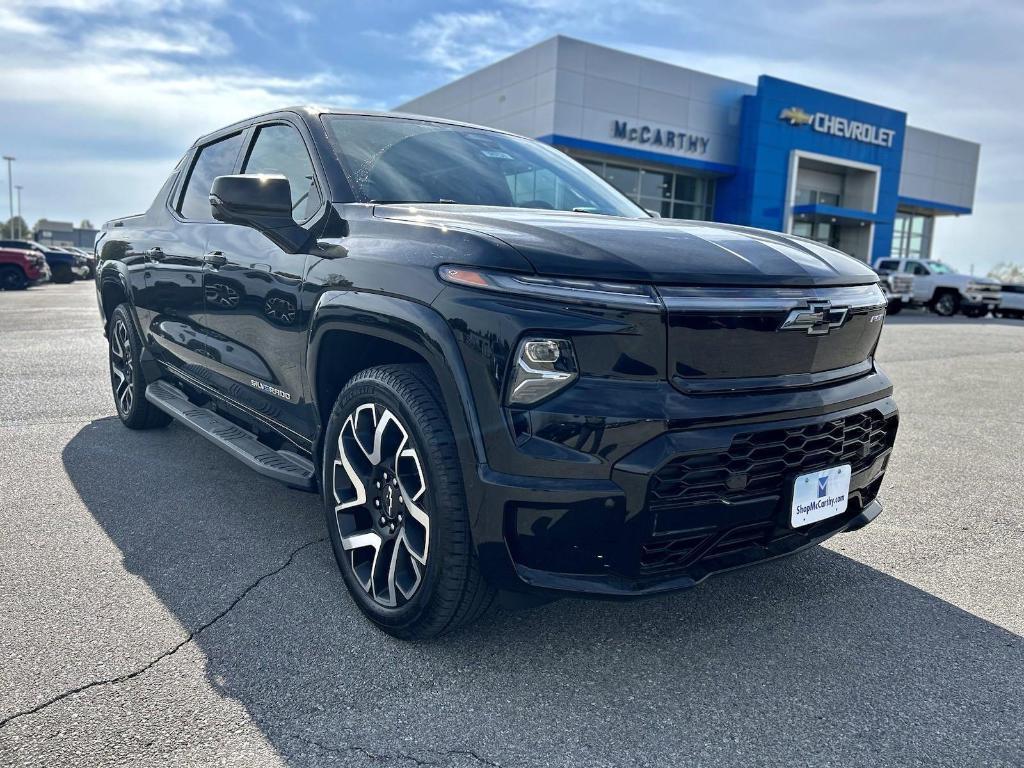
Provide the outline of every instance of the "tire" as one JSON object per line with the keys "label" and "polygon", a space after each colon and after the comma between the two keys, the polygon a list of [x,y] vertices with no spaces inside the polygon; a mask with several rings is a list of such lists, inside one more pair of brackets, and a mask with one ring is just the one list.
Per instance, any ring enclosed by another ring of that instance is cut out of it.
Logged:
{"label": "tire", "polygon": [[960,309],[960,297],[958,293],[951,291],[946,291],[937,296],[932,303],[932,310],[937,314],[941,316],[948,317],[955,315]]}
{"label": "tire", "polygon": [[140,364],[142,345],[127,304],[123,303],[116,307],[112,315],[108,332],[108,355],[111,384],[118,415],[124,425],[132,429],[150,429],[163,427],[170,423],[171,417],[151,404],[145,397],[146,381]]}
{"label": "tire", "polygon": [[60,284],[67,284],[71,283],[75,280],[75,276],[70,267],[64,264],[61,264],[54,267],[52,271],[52,282]]}
{"label": "tire", "polygon": [[0,289],[9,290],[25,290],[28,286],[28,281],[23,270],[16,266],[6,265],[0,267]]}
{"label": "tire", "polygon": [[405,364],[370,368],[354,376],[339,395],[330,417],[324,444],[322,485],[327,523],[336,559],[349,593],[363,614],[383,631],[402,640],[430,639],[476,620],[492,605],[496,591],[483,580],[471,536],[466,495],[454,437],[429,367]]}
{"label": "tire", "polygon": [[902,311],[903,307],[903,301],[900,299],[893,299],[888,302],[887,313],[889,316],[898,314]]}
{"label": "tire", "polygon": [[984,308],[972,308],[968,309],[964,309],[963,312],[964,315],[969,318],[980,318],[984,317],[988,314],[988,310]]}

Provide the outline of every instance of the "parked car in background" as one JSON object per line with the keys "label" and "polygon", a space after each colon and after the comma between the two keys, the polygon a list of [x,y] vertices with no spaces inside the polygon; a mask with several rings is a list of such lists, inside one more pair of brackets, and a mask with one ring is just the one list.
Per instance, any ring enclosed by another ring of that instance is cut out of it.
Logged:
{"label": "parked car in background", "polygon": [[907,274],[913,276],[911,305],[925,307],[942,316],[951,316],[960,312],[969,317],[982,317],[999,306],[1001,293],[1000,283],[993,279],[963,274],[940,261],[919,259],[890,259],[879,259],[875,265],[876,270],[892,274]]}
{"label": "parked car in background", "polygon": [[56,283],[69,283],[78,278],[86,278],[89,274],[88,265],[82,257],[77,254],[55,246],[46,246],[31,240],[16,239],[0,240],[0,247],[34,251],[43,255],[49,267],[52,281]]}
{"label": "parked car in background", "polygon": [[44,254],[32,249],[10,248],[0,247],[0,289],[9,290],[21,290],[33,285],[50,279],[50,272]]}
{"label": "parked car in background", "polygon": [[887,299],[887,315],[893,315],[898,314],[904,306],[912,304],[913,275],[903,272],[893,272],[883,269],[876,269],[880,278],[879,284]]}
{"label": "parked car in background", "polygon": [[69,283],[77,279],[88,279],[90,272],[89,265],[81,255],[59,247],[45,247],[46,258],[51,270],[53,282],[58,283]]}
{"label": "parked car in background", "polygon": [[1020,283],[1012,284],[1007,284],[1003,283],[1002,288],[1001,300],[997,309],[992,312],[998,317],[1011,317],[1020,319],[1024,319],[1024,284]]}
{"label": "parked car in background", "polygon": [[11,248],[25,250],[33,250],[45,256],[46,250],[42,245],[32,240],[18,239],[0,239],[0,248]]}
{"label": "parked car in background", "polygon": [[71,246],[66,246],[62,248],[83,258],[88,269],[88,273],[87,277],[91,279],[95,276],[96,258],[94,253],[87,249]]}

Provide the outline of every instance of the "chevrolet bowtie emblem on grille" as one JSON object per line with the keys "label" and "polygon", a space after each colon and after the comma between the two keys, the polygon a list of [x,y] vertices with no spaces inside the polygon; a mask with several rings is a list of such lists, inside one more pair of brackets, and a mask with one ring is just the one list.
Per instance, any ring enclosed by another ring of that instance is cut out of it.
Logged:
{"label": "chevrolet bowtie emblem on grille", "polygon": [[833,307],[829,301],[810,301],[807,308],[800,308],[792,310],[779,329],[783,331],[790,330],[804,331],[809,335],[821,335],[828,334],[831,329],[841,327],[847,318],[849,310],[847,307]]}
{"label": "chevrolet bowtie emblem on grille", "polygon": [[799,107],[790,107],[782,110],[779,116],[779,119],[787,121],[792,125],[799,126],[810,124],[814,116],[808,113]]}

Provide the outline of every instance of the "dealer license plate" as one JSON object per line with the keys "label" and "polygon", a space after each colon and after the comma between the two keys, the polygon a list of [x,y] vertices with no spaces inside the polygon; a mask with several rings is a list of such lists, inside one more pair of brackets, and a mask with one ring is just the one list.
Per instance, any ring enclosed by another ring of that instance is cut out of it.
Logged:
{"label": "dealer license plate", "polygon": [[851,465],[843,465],[801,475],[796,478],[794,488],[791,515],[791,526],[796,528],[808,525],[843,513],[847,508],[851,474]]}

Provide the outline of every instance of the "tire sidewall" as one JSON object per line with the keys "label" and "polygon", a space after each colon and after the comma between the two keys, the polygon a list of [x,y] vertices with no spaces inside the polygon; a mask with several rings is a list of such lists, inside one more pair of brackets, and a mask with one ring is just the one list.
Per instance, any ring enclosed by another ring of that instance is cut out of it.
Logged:
{"label": "tire sidewall", "polygon": [[[400,395],[380,380],[356,377],[342,392],[332,412],[324,440],[322,482],[324,507],[327,525],[336,560],[349,592],[374,622],[390,628],[399,629],[416,624],[428,611],[444,566],[443,531],[444,524],[440,499],[437,449],[425,437],[411,410]],[[410,600],[397,608],[389,608],[379,605],[366,592],[352,573],[349,558],[342,545],[334,507],[334,485],[332,475],[339,434],[348,415],[360,405],[372,402],[389,409],[399,418],[418,452],[427,481],[426,508],[430,523],[427,561],[419,588]]]}
{"label": "tire sidewall", "polygon": [[21,290],[27,287],[28,281],[23,271],[19,268],[15,266],[4,266],[0,271],[0,289],[15,290]]}
{"label": "tire sidewall", "polygon": [[[954,316],[957,312],[959,308],[959,297],[951,293],[944,293],[935,300],[933,307],[934,312],[940,316],[949,317]],[[942,302],[948,298],[951,303],[951,311],[947,312],[939,310]]]}
{"label": "tire sidewall", "polygon": [[[108,332],[108,376],[110,380],[116,408],[119,418],[126,424],[132,425],[139,420],[140,404],[145,397],[144,386],[142,381],[140,363],[140,349],[141,343],[136,332],[132,317],[125,304],[121,304],[113,311]],[[123,413],[117,398],[116,390],[113,380],[113,336],[116,326],[120,322],[124,322],[127,328],[128,343],[132,366],[132,407],[129,413]]]}

